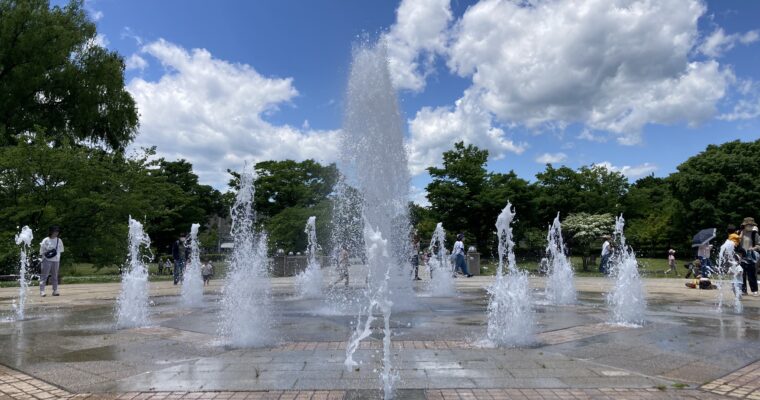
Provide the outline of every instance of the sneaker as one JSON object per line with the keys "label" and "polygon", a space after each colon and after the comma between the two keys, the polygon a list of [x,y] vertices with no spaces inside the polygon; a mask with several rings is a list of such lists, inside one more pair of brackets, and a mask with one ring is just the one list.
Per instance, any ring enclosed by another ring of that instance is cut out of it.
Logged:
{"label": "sneaker", "polygon": [[59,296],[61,295],[57,292],[53,292],[52,296]]}
{"label": "sneaker", "polygon": [[40,295],[42,297],[46,297],[46,293],[45,292],[41,292]]}
{"label": "sneaker", "polygon": [[470,278],[474,276],[471,274],[466,275],[467,278]]}
{"label": "sneaker", "polygon": [[752,292],[752,296],[754,297],[758,297],[760,294],[757,292]]}

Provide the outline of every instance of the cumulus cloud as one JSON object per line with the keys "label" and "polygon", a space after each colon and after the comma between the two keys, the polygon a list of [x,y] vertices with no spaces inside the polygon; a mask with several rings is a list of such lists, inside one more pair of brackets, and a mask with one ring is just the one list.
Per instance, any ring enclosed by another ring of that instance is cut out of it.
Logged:
{"label": "cumulus cloud", "polygon": [[628,0],[603,0],[509,1],[483,0],[468,9],[452,29],[452,40],[447,52],[449,68],[458,75],[473,80],[470,90],[481,93],[478,105],[505,124],[517,123],[533,129],[579,123],[591,129],[610,132],[623,144],[639,143],[641,131],[645,125],[683,123],[695,125],[716,114],[716,105],[734,79],[732,72],[714,60],[692,61],[689,57],[697,45],[699,37],[697,21],[705,12],[705,5],[697,0],[632,1]]}
{"label": "cumulus cloud", "polygon": [[544,153],[536,157],[535,162],[542,164],[551,164],[560,163],[566,160],[568,156],[564,153],[561,152],[557,153]]}
{"label": "cumulus cloud", "polygon": [[426,190],[413,185],[410,187],[409,196],[411,201],[420,206],[425,207],[429,207],[431,204],[427,198],[427,194],[428,194]]}
{"label": "cumulus cloud", "polygon": [[630,166],[626,165],[621,167],[614,166],[612,163],[607,161],[599,163],[593,164],[607,169],[611,171],[619,172],[621,173],[630,179],[637,179],[655,172],[658,168],[657,166],[649,163],[646,163],[634,166]]}
{"label": "cumulus cloud", "polygon": [[144,70],[148,66],[148,62],[140,55],[135,53],[125,60],[125,66],[127,70]]}
{"label": "cumulus cloud", "polygon": [[417,175],[425,171],[427,167],[440,165],[443,151],[450,150],[455,142],[463,141],[467,144],[472,144],[489,150],[491,159],[499,159],[505,157],[507,153],[522,154],[528,146],[524,143],[516,143],[508,137],[503,129],[493,126],[492,116],[478,105],[478,99],[468,91],[461,99],[457,100],[454,107],[424,107],[416,113],[415,117],[409,121],[410,138],[408,142],[410,171],[412,175]]}
{"label": "cumulus cloud", "polygon": [[738,43],[746,45],[756,42],[760,39],[760,31],[756,30],[749,31],[743,34],[738,33],[730,34],[726,34],[722,28],[718,27],[707,37],[699,48],[700,52],[709,57],[720,57],[733,48]]}
{"label": "cumulus cloud", "polygon": [[228,62],[215,58],[205,49],[187,50],[163,39],[144,45],[142,52],[158,61],[167,70],[158,81],[148,81],[139,76],[130,81],[128,88],[136,100],[140,114],[140,133],[133,146],[157,146],[159,155],[172,159],[183,158],[191,161],[202,180],[223,188],[228,178],[226,168],[238,169],[247,161],[314,158],[319,161],[330,162],[337,158],[338,132],[301,129],[287,125],[273,125],[263,117],[268,113],[274,112],[283,104],[287,104],[298,95],[291,78],[262,77],[251,65]]}
{"label": "cumulus cloud", "polygon": [[446,30],[452,18],[449,0],[403,0],[396,11],[397,19],[387,34],[383,36],[388,51],[389,67],[394,85],[398,88],[419,91],[424,88],[426,78],[433,69],[433,64],[436,54],[444,52],[446,45]]}
{"label": "cumulus cloud", "polygon": [[602,135],[594,134],[592,131],[588,129],[584,129],[577,137],[577,139],[587,140],[592,142],[603,143],[607,141],[607,137],[606,137]]}

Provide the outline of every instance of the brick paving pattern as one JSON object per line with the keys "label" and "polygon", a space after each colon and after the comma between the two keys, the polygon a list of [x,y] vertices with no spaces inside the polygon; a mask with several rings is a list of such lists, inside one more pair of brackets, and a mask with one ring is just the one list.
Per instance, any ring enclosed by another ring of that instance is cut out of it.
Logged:
{"label": "brick paving pattern", "polygon": [[706,400],[721,399],[725,397],[708,394],[697,390],[660,390],[655,388],[645,389],[600,388],[598,389],[467,389],[433,390],[427,391],[426,398],[430,400],[542,400],[557,399],[620,400],[671,399],[702,399]]}
{"label": "brick paving pattern", "polygon": [[760,360],[736,371],[732,373],[702,386],[701,389],[714,393],[724,395],[734,398],[760,400]]}
{"label": "brick paving pattern", "polygon": [[71,393],[51,385],[47,383],[15,370],[0,365],[0,399],[10,398],[13,399],[52,399],[67,398],[71,396]]}

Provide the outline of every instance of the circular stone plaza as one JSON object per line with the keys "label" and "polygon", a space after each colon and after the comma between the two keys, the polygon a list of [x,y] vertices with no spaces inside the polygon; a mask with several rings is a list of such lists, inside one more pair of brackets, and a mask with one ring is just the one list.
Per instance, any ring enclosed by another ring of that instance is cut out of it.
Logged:
{"label": "circular stone plaza", "polygon": [[[542,301],[544,278],[531,278],[530,284],[535,296],[536,333],[533,345],[514,348],[495,348],[478,345],[486,335],[488,294],[485,289],[494,277],[456,279],[456,295],[448,299],[426,296],[427,275],[416,286],[417,304],[406,311],[394,311],[389,322],[393,331],[391,359],[397,378],[394,395],[400,399],[567,399],[760,398],[760,328],[757,317],[760,300],[745,296],[743,314],[716,310],[714,291],[688,290],[680,279],[643,279],[648,306],[643,327],[608,324],[609,312],[603,298],[611,283],[605,278],[576,278],[578,303],[567,306],[552,306]],[[327,300],[300,300],[294,293],[294,278],[272,278],[274,333],[271,347],[233,348],[220,343],[217,332],[220,291],[220,280],[205,288],[202,307],[183,308],[179,289],[168,282],[150,283],[150,324],[142,328],[116,329],[114,319],[115,300],[119,292],[119,283],[65,285],[61,297],[30,297],[24,321],[0,321],[0,399],[344,399],[381,398],[382,334],[375,328],[354,353],[355,367],[345,368],[346,347],[355,325],[355,316],[332,312]],[[4,288],[0,290],[0,312],[10,315],[17,288]],[[346,291],[358,289],[363,268],[357,265],[350,267],[355,278]]]}

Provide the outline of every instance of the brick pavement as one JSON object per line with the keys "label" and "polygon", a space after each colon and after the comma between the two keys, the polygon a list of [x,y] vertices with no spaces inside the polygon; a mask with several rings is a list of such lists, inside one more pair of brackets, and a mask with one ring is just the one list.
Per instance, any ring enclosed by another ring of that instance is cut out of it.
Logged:
{"label": "brick pavement", "polygon": [[724,395],[734,398],[760,400],[760,361],[748,365],[732,373],[702,386],[701,389],[714,393]]}

